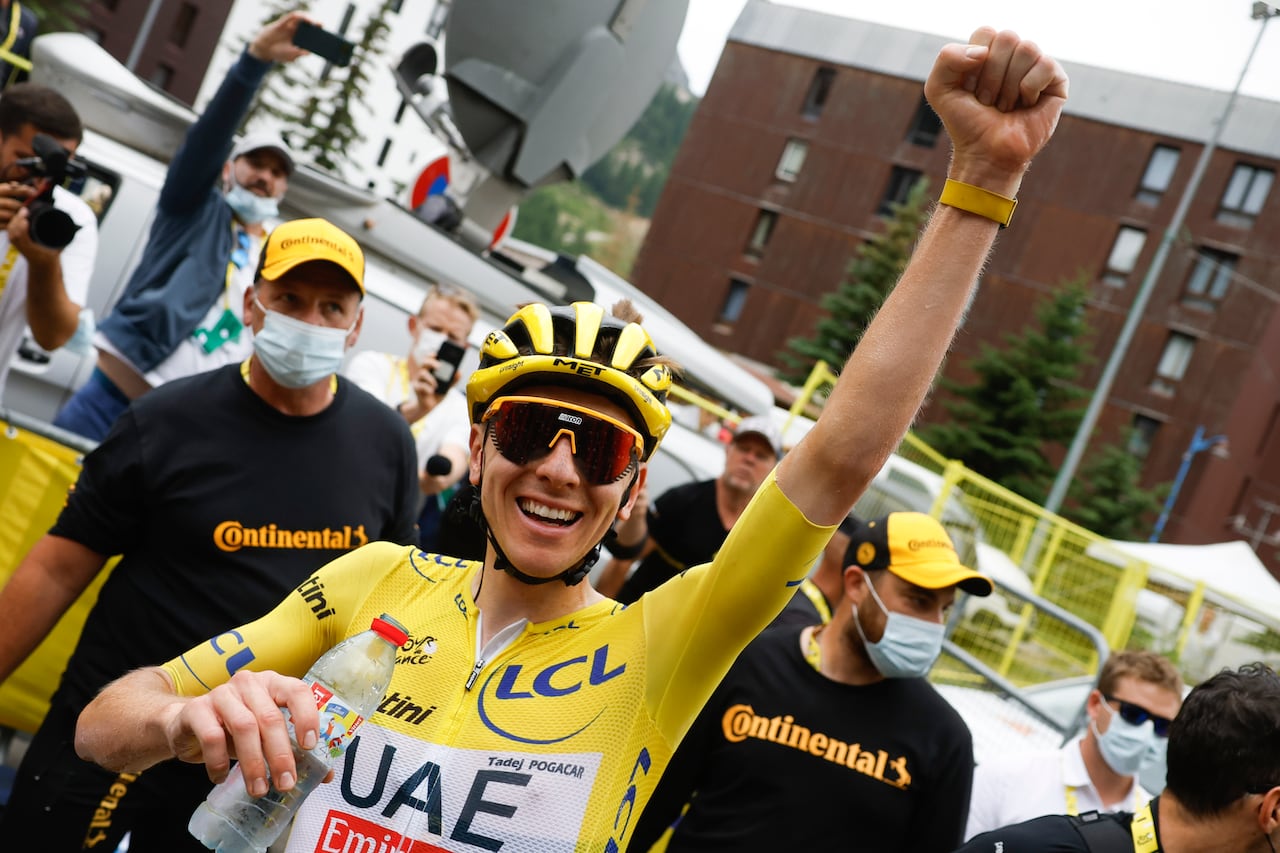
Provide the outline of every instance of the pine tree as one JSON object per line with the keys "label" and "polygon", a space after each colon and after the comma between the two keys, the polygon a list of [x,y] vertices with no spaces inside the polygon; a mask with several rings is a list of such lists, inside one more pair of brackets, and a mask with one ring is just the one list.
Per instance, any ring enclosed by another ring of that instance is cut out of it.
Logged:
{"label": "pine tree", "polygon": [[1140,487],[1141,461],[1122,447],[1108,444],[1098,452],[1073,483],[1069,492],[1070,504],[1062,511],[1066,517],[1097,534],[1113,539],[1140,540],[1149,535],[1170,487],[1166,483],[1150,491]]}
{"label": "pine tree", "polygon": [[797,384],[803,384],[817,360],[825,360],[834,371],[839,369],[857,344],[871,319],[901,275],[927,216],[928,182],[922,178],[912,189],[904,203],[895,206],[883,233],[871,238],[858,247],[856,255],[837,289],[823,296],[821,304],[827,315],[818,321],[814,334],[807,338],[793,337],[779,356],[785,367],[779,373],[784,380]]}
{"label": "pine tree", "polygon": [[[315,92],[321,81],[300,62],[274,63],[268,71],[239,127],[241,133],[263,116],[269,117],[282,127],[282,137],[292,145],[291,131],[303,125],[303,118],[297,95],[302,92]],[[259,30],[291,11],[308,12],[312,0],[272,0],[254,32],[246,35],[233,45],[228,46],[237,55],[256,35]]]}
{"label": "pine tree", "polygon": [[372,81],[372,72],[381,66],[379,60],[384,50],[390,29],[389,16],[396,5],[396,0],[383,0],[380,6],[365,22],[355,47],[351,64],[337,77],[333,92],[314,91],[304,104],[296,134],[290,143],[309,155],[317,166],[341,175],[343,166],[355,163],[348,151],[351,146],[362,139],[354,113],[359,106],[369,112],[362,95]]}
{"label": "pine tree", "polygon": [[941,385],[954,396],[943,403],[951,422],[931,425],[921,430],[921,437],[945,456],[963,461],[968,467],[1033,501],[1042,502],[1057,471],[1044,454],[1046,444],[1065,444],[1071,440],[1084,412],[1077,404],[1090,393],[1075,384],[1080,367],[1088,358],[1084,337],[1088,334],[1083,311],[1088,293],[1082,276],[1040,302],[1036,312],[1037,325],[1026,327],[1020,335],[1006,335],[1003,349],[984,344],[980,355],[970,361],[968,367],[978,378],[969,386],[943,378]]}

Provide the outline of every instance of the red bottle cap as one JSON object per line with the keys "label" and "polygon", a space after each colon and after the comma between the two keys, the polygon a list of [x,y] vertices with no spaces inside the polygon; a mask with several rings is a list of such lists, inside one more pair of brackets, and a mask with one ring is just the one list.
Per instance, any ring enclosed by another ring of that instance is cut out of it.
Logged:
{"label": "red bottle cap", "polygon": [[403,646],[408,639],[409,634],[405,628],[387,614],[383,614],[372,620],[371,629],[381,637],[398,647]]}

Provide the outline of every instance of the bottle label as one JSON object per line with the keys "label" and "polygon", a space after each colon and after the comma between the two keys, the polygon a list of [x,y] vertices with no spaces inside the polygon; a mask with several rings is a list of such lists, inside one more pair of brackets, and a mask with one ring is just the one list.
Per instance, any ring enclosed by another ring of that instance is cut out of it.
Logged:
{"label": "bottle label", "polygon": [[324,685],[317,681],[309,684],[320,714],[319,737],[319,744],[330,758],[337,758],[342,756],[356,731],[364,721],[363,717],[345,701]]}

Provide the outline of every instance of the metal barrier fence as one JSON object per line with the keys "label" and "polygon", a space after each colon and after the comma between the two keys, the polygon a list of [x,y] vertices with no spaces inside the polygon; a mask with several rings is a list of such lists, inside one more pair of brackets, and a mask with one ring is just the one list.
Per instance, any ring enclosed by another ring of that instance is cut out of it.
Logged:
{"label": "metal barrier fence", "polygon": [[[1189,683],[1196,683],[1221,668],[1254,659],[1280,665],[1280,614],[1260,612],[1201,583],[1183,583],[1149,563],[1120,553],[1108,540],[1050,512],[940,454],[913,434],[908,434],[896,454],[910,466],[895,462],[854,510],[871,514],[884,511],[883,492],[893,490],[893,479],[917,479],[916,493],[928,492],[928,500],[906,508],[928,511],[950,530],[960,553],[1010,590],[1041,597],[1096,628],[1109,649],[1146,648],[1174,659]],[[1101,663],[1095,644],[1075,628],[999,591],[987,600],[971,600],[963,618],[952,625],[950,640],[1017,686],[1095,674]],[[835,378],[825,364],[818,363],[791,411],[794,415],[806,411]]]}

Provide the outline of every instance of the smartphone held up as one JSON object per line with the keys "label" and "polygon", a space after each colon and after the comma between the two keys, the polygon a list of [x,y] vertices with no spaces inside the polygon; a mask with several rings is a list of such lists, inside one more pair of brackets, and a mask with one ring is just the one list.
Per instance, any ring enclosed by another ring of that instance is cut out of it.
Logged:
{"label": "smartphone held up", "polygon": [[351,63],[355,45],[341,36],[327,31],[320,27],[305,21],[299,21],[292,40],[295,46],[302,48],[336,66],[345,67]]}

